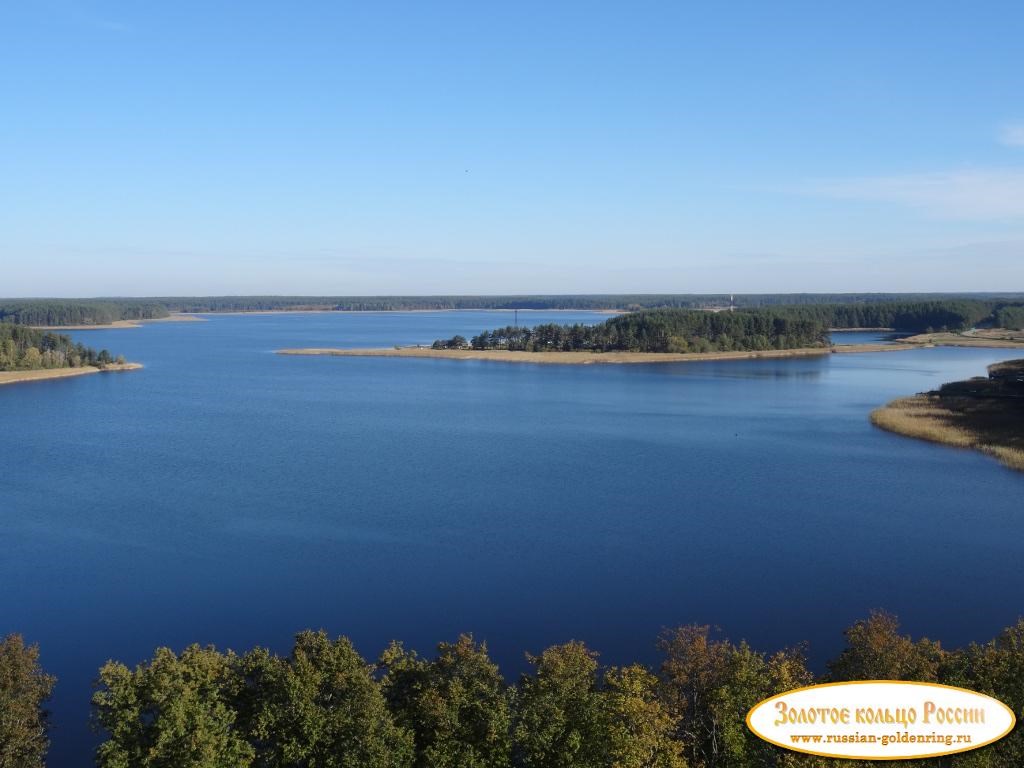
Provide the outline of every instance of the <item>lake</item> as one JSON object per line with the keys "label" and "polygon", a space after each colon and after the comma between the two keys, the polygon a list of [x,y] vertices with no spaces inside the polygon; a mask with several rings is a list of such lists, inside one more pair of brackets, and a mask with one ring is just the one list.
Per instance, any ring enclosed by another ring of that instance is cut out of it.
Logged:
{"label": "lake", "polygon": [[[978,374],[1015,351],[947,348],[811,358],[643,365],[559,366],[384,358],[282,357],[277,347],[405,345],[512,323],[510,312],[426,312],[403,314],[290,314],[211,317],[208,322],[151,324],[138,329],[76,332],[74,338],[145,364],[146,370],[0,387],[2,558],[0,562],[0,634],[17,631],[41,646],[43,665],[57,676],[50,766],[91,765],[88,699],[97,668],[110,657],[134,664],[163,644],[177,649],[194,642],[244,650],[259,643],[286,652],[294,632],[310,626],[349,636],[370,660],[395,637],[424,652],[466,630],[485,640],[509,676],[524,670],[523,653],[573,638],[585,640],[609,663],[657,662],[653,642],[664,625],[713,623],[767,651],[806,640],[816,669],[843,646],[842,629],[875,607],[898,612],[906,630],[954,645],[991,638],[1024,609],[1024,478],[986,457],[883,433],[868,424],[868,411],[889,399]],[[602,321],[600,313],[520,313],[520,323]]]}

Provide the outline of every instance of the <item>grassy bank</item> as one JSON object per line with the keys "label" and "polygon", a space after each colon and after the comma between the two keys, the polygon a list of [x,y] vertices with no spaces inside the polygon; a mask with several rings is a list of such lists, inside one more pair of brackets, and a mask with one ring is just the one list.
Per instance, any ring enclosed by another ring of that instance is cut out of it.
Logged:
{"label": "grassy bank", "polygon": [[1001,348],[1024,348],[1024,332],[1001,329],[984,329],[960,333],[952,333],[948,332],[919,334],[895,340],[896,343],[914,345],[951,346],[958,347]]}
{"label": "grassy bank", "polygon": [[944,385],[940,390],[897,399],[871,413],[871,422],[880,428],[899,434],[951,446],[976,450],[993,456],[1006,466],[1024,472],[1024,383],[1024,359],[990,366],[988,379],[976,379]]}

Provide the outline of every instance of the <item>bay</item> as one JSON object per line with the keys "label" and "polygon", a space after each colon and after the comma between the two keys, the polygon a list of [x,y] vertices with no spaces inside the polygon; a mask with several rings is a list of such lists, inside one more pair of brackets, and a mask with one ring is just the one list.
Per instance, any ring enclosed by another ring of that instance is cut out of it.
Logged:
{"label": "bay", "polygon": [[[0,388],[0,526],[0,634],[18,631],[41,646],[43,665],[57,676],[50,765],[88,765],[95,736],[88,730],[88,700],[97,669],[108,657],[135,664],[163,644],[179,650],[193,641],[244,650],[259,643],[286,652],[294,632],[309,627],[349,635],[368,659],[395,637],[424,652],[466,630],[485,640],[509,676],[524,670],[523,653],[576,637],[600,651],[604,663],[657,662],[653,643],[662,626],[708,622],[765,650],[806,641],[816,669],[842,647],[842,629],[875,607],[898,612],[906,630],[954,645],[990,638],[1022,612],[1023,478],[984,456],[898,437],[872,428],[867,413],[887,400],[978,374],[1015,351],[947,348],[810,358],[619,366],[547,366],[470,361],[277,356],[278,347],[409,345],[512,323],[511,312],[426,312],[210,316],[207,322],[150,324],[138,329],[74,332],[75,338],[146,364],[144,370]],[[600,322],[601,313],[522,313],[518,322]]]}

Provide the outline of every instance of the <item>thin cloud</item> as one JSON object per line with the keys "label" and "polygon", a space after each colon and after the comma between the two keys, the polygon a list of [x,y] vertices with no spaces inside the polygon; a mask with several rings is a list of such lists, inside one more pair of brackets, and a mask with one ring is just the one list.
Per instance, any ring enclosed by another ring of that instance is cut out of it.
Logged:
{"label": "thin cloud", "polygon": [[977,220],[1024,219],[1024,168],[1007,169],[964,170],[816,181],[806,185],[805,191],[816,196],[839,199],[883,202],[912,208],[932,217],[944,219]]}
{"label": "thin cloud", "polygon": [[130,24],[118,21],[101,19],[93,19],[88,22],[96,28],[107,31],[119,33],[128,33],[134,30]]}
{"label": "thin cloud", "polygon": [[1013,147],[1024,147],[1024,122],[1005,123],[999,130],[999,140],[1002,144]]}

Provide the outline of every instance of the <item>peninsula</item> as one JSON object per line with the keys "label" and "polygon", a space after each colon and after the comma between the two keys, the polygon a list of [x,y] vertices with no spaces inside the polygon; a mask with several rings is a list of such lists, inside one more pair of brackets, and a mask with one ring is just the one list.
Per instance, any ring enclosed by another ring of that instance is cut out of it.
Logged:
{"label": "peninsula", "polygon": [[0,323],[0,385],[44,380],[104,372],[127,371],[143,368],[140,364],[128,362],[121,356],[113,356],[105,349],[98,351],[75,342],[67,336],[10,323]]}
{"label": "peninsula", "polygon": [[863,344],[832,347],[813,347],[779,350],[696,352],[688,353],[611,351],[607,352],[585,351],[548,351],[534,352],[502,349],[480,350],[470,348],[462,349],[438,349],[420,346],[391,348],[300,348],[276,350],[279,355],[292,355],[359,357],[394,357],[428,359],[474,360],[516,363],[584,365],[591,364],[643,364],[823,356],[834,353],[885,352],[912,348],[891,344]]}
{"label": "peninsula", "polygon": [[[675,308],[646,310],[616,316],[596,325],[547,323],[533,327],[509,326],[484,331],[468,340],[460,335],[435,341],[429,346],[398,346],[387,349],[294,348],[277,351],[286,355],[309,355],[431,358],[555,364],[659,363],[814,356],[838,353],[890,352],[939,345],[1002,347],[1024,347],[1024,332],[1000,329],[974,330],[975,324],[991,319],[1003,306],[986,302],[957,300],[942,302],[880,302],[869,305],[786,305],[715,312]],[[889,343],[831,345],[828,333],[834,329],[868,327],[885,328],[918,334]]]}
{"label": "peninsula", "polygon": [[974,449],[993,456],[1007,466],[1024,472],[1024,358],[995,364],[988,367],[988,376],[944,384],[937,390],[895,400],[871,413],[871,423],[885,430],[907,436],[957,447]]}

